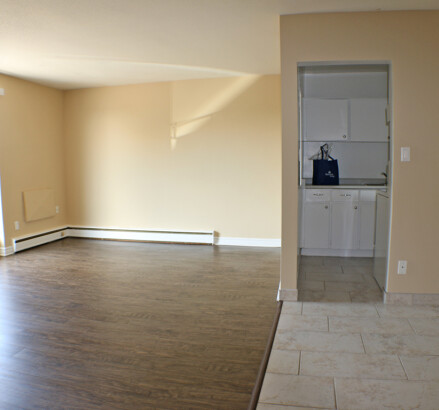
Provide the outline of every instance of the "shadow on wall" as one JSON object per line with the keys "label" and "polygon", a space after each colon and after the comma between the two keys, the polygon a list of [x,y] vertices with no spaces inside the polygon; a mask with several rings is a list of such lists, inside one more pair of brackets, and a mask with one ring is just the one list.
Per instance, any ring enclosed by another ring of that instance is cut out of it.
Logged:
{"label": "shadow on wall", "polygon": [[171,148],[173,151],[176,147],[178,139],[191,134],[202,128],[214,115],[222,110],[234,100],[252,86],[261,77],[258,75],[251,75],[228,79],[229,84],[225,86],[221,79],[217,81],[210,79],[202,91],[197,93],[197,95],[192,97],[190,103],[186,97],[191,94],[188,88],[189,82],[175,82],[171,85],[170,98],[171,102],[170,117],[170,128]]}

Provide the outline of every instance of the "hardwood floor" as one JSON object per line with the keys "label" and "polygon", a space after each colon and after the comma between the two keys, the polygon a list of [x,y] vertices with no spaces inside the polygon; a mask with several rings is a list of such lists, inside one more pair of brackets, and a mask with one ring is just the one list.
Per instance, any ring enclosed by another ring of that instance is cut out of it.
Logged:
{"label": "hardwood floor", "polygon": [[279,249],[150,244],[84,240],[70,238],[0,259],[0,409],[28,408],[111,409],[245,409],[249,402],[276,308],[276,295],[279,279]]}

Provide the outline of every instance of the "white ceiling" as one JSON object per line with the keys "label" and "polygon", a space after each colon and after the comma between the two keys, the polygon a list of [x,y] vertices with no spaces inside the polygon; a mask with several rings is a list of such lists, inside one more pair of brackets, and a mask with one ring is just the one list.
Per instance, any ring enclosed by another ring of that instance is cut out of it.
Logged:
{"label": "white ceiling", "polygon": [[0,0],[0,72],[62,89],[128,84],[198,78],[221,77],[246,74],[271,74],[280,72],[279,15],[315,12],[418,9],[439,9],[439,0]]}

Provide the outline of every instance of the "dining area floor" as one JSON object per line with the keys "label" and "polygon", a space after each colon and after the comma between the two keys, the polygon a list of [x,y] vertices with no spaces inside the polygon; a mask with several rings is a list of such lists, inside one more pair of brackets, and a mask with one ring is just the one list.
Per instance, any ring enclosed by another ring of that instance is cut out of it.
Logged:
{"label": "dining area floor", "polygon": [[0,410],[35,409],[244,409],[248,406],[276,311],[276,296],[279,280],[279,249],[159,244],[103,241],[68,238],[0,259]]}

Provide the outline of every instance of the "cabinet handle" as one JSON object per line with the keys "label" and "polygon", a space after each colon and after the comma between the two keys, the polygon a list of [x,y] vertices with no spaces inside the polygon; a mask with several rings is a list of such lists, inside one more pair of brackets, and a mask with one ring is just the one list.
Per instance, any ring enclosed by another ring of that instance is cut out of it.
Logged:
{"label": "cabinet handle", "polygon": [[354,206],[354,209],[357,209],[358,207],[359,206]]}
{"label": "cabinet handle", "polygon": [[352,194],[341,194],[341,196],[348,197],[352,196],[350,195]]}
{"label": "cabinet handle", "polygon": [[325,209],[328,209],[330,207],[327,205],[325,205]]}
{"label": "cabinet handle", "polygon": [[348,137],[345,135],[343,135],[343,139],[346,139]]}
{"label": "cabinet handle", "polygon": [[324,195],[320,193],[315,193],[312,195],[320,197]]}

